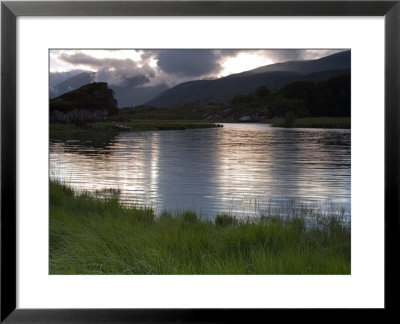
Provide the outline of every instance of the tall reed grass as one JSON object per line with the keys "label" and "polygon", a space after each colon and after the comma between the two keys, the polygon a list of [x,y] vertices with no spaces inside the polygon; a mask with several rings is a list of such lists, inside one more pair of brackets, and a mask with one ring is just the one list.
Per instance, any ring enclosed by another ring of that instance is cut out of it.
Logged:
{"label": "tall reed grass", "polygon": [[283,218],[278,215],[264,215],[256,219],[245,218],[239,219],[227,214],[217,215],[214,220],[201,219],[192,211],[187,211],[174,215],[166,210],[156,214],[152,208],[129,206],[122,205],[119,201],[117,191],[110,191],[108,196],[102,199],[86,192],[76,192],[71,188],[58,182],[50,181],[50,274],[351,274],[350,228],[335,217],[322,217],[312,227],[308,226],[302,217]]}

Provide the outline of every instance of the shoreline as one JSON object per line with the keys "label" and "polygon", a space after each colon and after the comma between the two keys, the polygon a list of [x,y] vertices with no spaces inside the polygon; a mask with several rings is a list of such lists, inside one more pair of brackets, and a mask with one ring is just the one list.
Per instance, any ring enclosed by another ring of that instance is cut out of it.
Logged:
{"label": "shoreline", "polygon": [[[148,131],[181,130],[203,128],[214,128],[223,127],[222,123],[245,123],[242,121],[219,121],[191,120],[134,120],[127,122],[115,122],[111,121],[88,123],[82,127],[71,123],[49,123],[50,135],[56,133],[69,133],[92,132],[101,132],[118,133],[124,131]],[[351,129],[351,117],[311,117],[309,118],[301,118],[295,119],[289,126],[283,118],[271,119],[260,121],[247,123],[269,124],[273,127],[292,128],[310,128],[333,129]]]}
{"label": "shoreline", "polygon": [[112,121],[88,123],[84,125],[80,126],[70,123],[49,123],[50,134],[58,132],[69,133],[86,132],[113,132],[118,133],[121,131],[126,131],[171,130],[181,129],[179,130],[202,128],[212,128],[223,127],[218,123],[206,121],[180,120],[134,120],[127,122],[120,122],[116,123]]}
{"label": "shoreline", "polygon": [[264,120],[263,123],[271,124],[272,127],[295,128],[312,128],[335,129],[351,129],[351,117],[308,117],[306,118],[297,118],[290,122],[286,122],[284,118],[280,118]]}

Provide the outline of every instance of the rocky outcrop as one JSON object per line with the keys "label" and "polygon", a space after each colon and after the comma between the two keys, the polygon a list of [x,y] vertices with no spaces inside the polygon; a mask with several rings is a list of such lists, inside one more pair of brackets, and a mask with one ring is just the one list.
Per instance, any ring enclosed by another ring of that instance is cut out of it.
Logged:
{"label": "rocky outcrop", "polygon": [[80,88],[69,92],[50,100],[50,122],[80,123],[100,121],[104,120],[108,116],[119,113],[118,112],[117,100],[115,99],[113,90],[108,87],[106,83],[91,83]]}

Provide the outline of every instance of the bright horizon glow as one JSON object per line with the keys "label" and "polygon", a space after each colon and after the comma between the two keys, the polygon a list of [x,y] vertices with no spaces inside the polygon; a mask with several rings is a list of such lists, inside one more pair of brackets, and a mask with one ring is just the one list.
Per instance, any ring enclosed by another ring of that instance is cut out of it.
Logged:
{"label": "bright horizon glow", "polygon": [[258,53],[240,53],[235,57],[228,57],[222,64],[223,69],[217,77],[223,77],[229,75],[246,71],[254,69],[263,66],[273,64],[275,63],[272,60],[265,56],[261,55]]}

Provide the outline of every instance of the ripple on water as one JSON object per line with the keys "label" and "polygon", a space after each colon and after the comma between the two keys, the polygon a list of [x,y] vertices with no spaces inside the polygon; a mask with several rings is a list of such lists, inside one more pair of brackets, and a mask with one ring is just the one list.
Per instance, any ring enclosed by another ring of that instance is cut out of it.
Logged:
{"label": "ripple on water", "polygon": [[320,213],[343,213],[350,218],[351,130],[313,129],[295,129],[273,128],[264,124],[224,124],[223,128],[160,132],[126,132],[102,139],[86,137],[50,140],[50,177],[61,180],[76,188],[94,191],[106,188],[118,189],[121,200],[127,203],[152,206],[157,210],[195,210],[199,215],[210,216],[222,213],[254,217],[267,211],[271,213],[288,212],[287,204],[293,209],[305,211],[305,206],[311,206]]}

